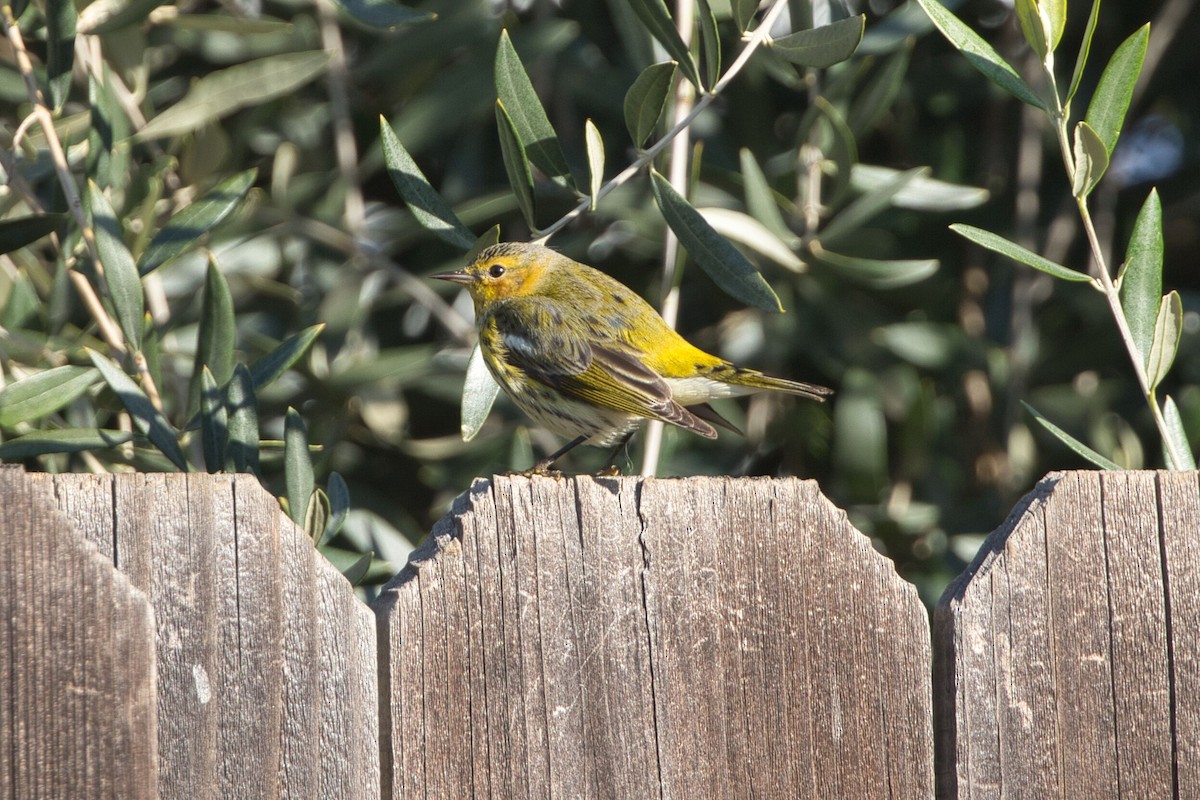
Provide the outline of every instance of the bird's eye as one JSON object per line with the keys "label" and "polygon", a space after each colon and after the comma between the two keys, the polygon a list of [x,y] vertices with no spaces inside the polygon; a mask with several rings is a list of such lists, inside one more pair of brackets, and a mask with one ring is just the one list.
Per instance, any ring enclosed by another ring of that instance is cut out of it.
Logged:
{"label": "bird's eye", "polygon": [[500,265],[492,265],[488,271],[489,275],[494,278],[499,278],[504,275],[505,271],[504,267]]}

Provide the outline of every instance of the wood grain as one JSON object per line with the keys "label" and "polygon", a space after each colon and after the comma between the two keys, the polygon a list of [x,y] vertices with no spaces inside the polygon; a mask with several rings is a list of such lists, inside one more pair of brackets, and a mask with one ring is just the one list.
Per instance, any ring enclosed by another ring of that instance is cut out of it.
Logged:
{"label": "wood grain", "polygon": [[26,480],[21,469],[0,466],[0,706],[0,796],[16,798],[95,798],[102,800],[156,797],[155,664],[153,652],[154,618],[149,601],[56,508],[52,497]]}
{"label": "wood grain", "polygon": [[572,478],[513,477],[477,482],[378,600],[384,794],[388,797],[586,797],[609,798],[840,797],[932,797],[933,785],[928,624],[917,594],[810,482],[787,480]]}
{"label": "wood grain", "polygon": [[1074,472],[1050,475],[1017,508],[1007,523],[990,536],[970,568],[947,590],[935,614],[935,699],[939,749],[939,795],[947,797],[1186,797],[1197,792],[1197,721],[1200,711],[1198,656],[1200,645],[1200,497],[1196,473]]}

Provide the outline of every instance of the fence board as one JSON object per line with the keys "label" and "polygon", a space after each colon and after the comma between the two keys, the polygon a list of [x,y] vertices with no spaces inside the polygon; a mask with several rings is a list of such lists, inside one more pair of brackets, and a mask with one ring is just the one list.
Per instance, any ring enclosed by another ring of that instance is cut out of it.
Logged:
{"label": "fence board", "polygon": [[159,795],[163,798],[376,798],[379,792],[374,618],[335,569],[316,553],[304,535],[282,515],[276,502],[252,477],[167,474],[136,474],[115,476],[30,475],[30,482],[48,489],[65,513],[85,526],[90,538],[107,545],[119,568],[150,597],[157,615]]}
{"label": "fence board", "polygon": [[715,479],[663,480],[513,477],[477,482],[378,600],[384,794],[390,797],[905,797],[931,797],[933,788],[928,624],[915,592],[809,481]]}
{"label": "fence board", "polygon": [[154,616],[148,600],[56,510],[53,498],[27,482],[21,469],[0,466],[0,704],[0,796],[18,798],[153,798],[156,779]]}
{"label": "fence board", "polygon": [[939,794],[948,797],[1183,797],[1197,792],[1198,655],[1200,644],[1200,495],[1196,474],[1075,472],[1048,476],[985,543],[971,567],[948,589],[935,612],[935,694],[939,752]]}

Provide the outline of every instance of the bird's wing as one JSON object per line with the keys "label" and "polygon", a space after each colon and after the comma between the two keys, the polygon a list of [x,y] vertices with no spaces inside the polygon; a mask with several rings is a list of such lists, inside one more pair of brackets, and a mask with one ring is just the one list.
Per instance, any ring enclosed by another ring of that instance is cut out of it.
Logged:
{"label": "bird's wing", "polygon": [[670,388],[660,376],[644,364],[631,349],[621,343],[591,331],[585,334],[586,326],[572,323],[569,313],[540,299],[527,298],[506,303],[493,314],[490,326],[510,365],[522,371],[527,377],[557,390],[567,397],[622,412],[659,420],[693,431],[709,438],[716,438],[715,428],[672,399]]}

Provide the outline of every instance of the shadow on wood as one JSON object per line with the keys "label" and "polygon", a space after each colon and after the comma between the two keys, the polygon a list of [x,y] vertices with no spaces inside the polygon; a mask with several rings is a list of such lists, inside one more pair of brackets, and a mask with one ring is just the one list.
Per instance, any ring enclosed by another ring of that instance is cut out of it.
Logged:
{"label": "shadow on wood", "polygon": [[156,797],[156,776],[154,618],[149,602],[53,505],[49,498],[28,483],[21,469],[0,466],[0,754],[0,798],[84,798],[138,800]]}
{"label": "shadow on wood", "polygon": [[933,785],[928,622],[918,595],[818,491],[815,482],[756,479],[668,480],[498,477],[477,483],[378,600],[384,796],[389,797],[830,797],[932,797]]}
{"label": "shadow on wood", "polygon": [[1047,476],[986,542],[970,568],[951,585],[939,604],[935,619],[939,794],[946,797],[1200,797],[1200,496],[1197,473],[1075,472]]}

